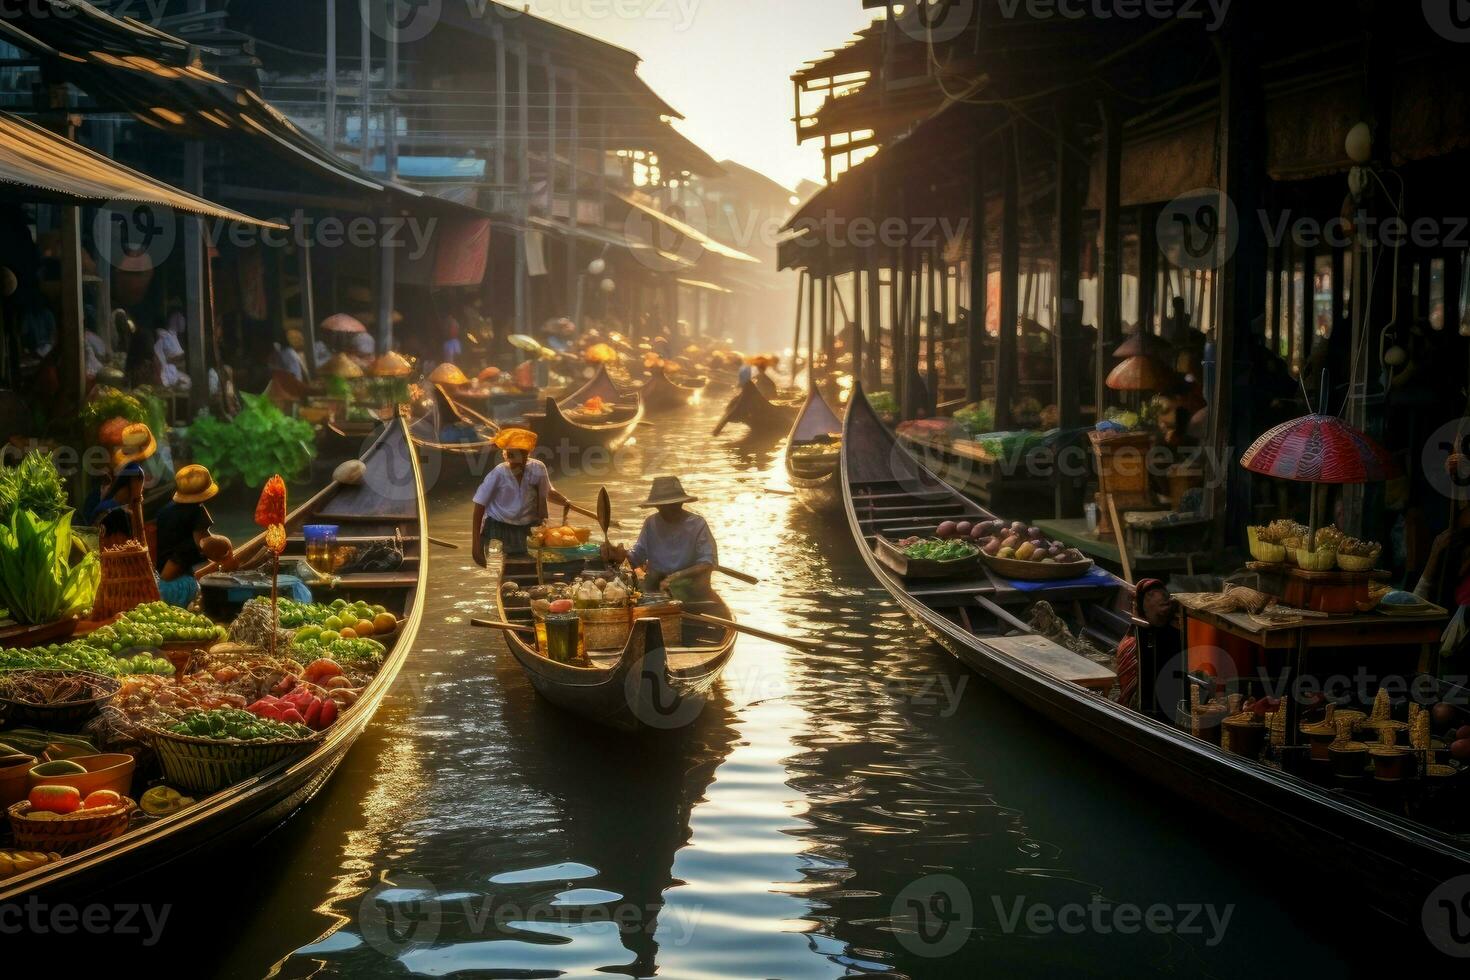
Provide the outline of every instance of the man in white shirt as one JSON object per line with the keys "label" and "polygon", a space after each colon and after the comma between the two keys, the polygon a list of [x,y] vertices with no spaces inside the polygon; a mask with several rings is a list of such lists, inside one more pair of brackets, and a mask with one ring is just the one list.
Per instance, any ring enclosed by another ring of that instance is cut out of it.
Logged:
{"label": "man in white shirt", "polygon": [[530,530],[547,519],[549,503],[563,506],[595,519],[595,514],[572,504],[552,486],[547,468],[541,461],[529,457],[536,446],[537,436],[527,429],[505,428],[496,435],[495,444],[503,453],[504,461],[491,470],[474,495],[472,522],[473,557],[477,564],[485,566],[485,545],[492,540],[499,540],[506,555],[521,555],[527,553],[527,541]]}
{"label": "man in white shirt", "polygon": [[603,548],[604,558],[613,564],[626,560],[645,571],[644,591],[668,591],[696,597],[710,592],[710,576],[718,562],[717,545],[706,520],[698,514],[685,510],[684,505],[698,500],[685,492],[679,479],[673,476],[655,477],[648,499],[640,506],[656,508],[656,513],[647,518],[632,550],[607,544]]}

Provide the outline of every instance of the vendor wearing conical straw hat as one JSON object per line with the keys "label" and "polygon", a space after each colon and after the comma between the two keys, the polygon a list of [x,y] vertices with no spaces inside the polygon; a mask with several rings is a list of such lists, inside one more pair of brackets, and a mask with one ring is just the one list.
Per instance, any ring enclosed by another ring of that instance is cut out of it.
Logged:
{"label": "vendor wearing conical straw hat", "polygon": [[473,497],[472,535],[474,560],[484,567],[486,545],[493,540],[499,541],[505,554],[520,555],[527,553],[527,542],[530,530],[547,519],[549,504],[567,507],[595,520],[596,514],[572,504],[553,487],[545,463],[530,457],[537,444],[537,435],[527,428],[503,428],[496,436],[495,443],[505,459],[489,473]]}
{"label": "vendor wearing conical straw hat", "polygon": [[130,423],[122,429],[120,441],[112,453],[113,477],[111,484],[103,491],[97,506],[89,516],[98,527],[100,543],[105,546],[120,544],[130,540],[145,541],[145,525],[142,506],[145,472],[141,464],[156,453],[157,443],[149,426],[143,423]]}
{"label": "vendor wearing conical straw hat", "polygon": [[696,598],[710,591],[710,576],[718,562],[718,548],[707,521],[701,516],[685,509],[685,504],[696,502],[697,498],[687,493],[676,475],[656,477],[648,497],[640,506],[654,508],[656,512],[646,519],[636,543],[631,550],[615,545],[603,545],[603,555],[606,560],[617,563],[627,560],[635,567],[644,569],[644,590],[649,592],[666,591],[676,592],[682,597]]}
{"label": "vendor wearing conical straw hat", "polygon": [[212,517],[204,505],[218,494],[219,488],[206,466],[191,464],[180,469],[175,476],[175,492],[170,503],[164,506],[157,515],[158,534],[155,567],[159,577],[160,598],[172,605],[186,609],[200,590],[194,574],[196,567],[210,561],[218,561],[227,571],[233,564],[233,547],[228,538],[214,534]]}

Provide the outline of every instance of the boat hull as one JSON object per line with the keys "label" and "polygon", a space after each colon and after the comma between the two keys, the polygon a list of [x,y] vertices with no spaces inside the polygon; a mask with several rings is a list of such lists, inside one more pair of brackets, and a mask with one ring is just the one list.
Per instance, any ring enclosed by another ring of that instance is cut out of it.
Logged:
{"label": "boat hull", "polygon": [[903,458],[903,472],[894,474],[893,487],[932,491],[939,479],[921,468],[889,435],[886,444],[877,444],[871,433],[854,435],[854,426],[881,426],[859,391],[849,409],[841,467],[844,509],[859,549],[871,573],[930,638],[995,687],[1138,774],[1223,821],[1229,832],[1249,834],[1270,842],[1303,867],[1349,868],[1365,904],[1405,924],[1419,924],[1425,901],[1442,882],[1470,872],[1470,848],[1465,840],[1325,791],[1304,780],[1238,756],[1077,686],[1054,678],[986,644],[984,639],[910,594],[901,580],[880,563],[868,543],[853,486],[876,485],[887,459]]}
{"label": "boat hull", "polygon": [[738,424],[746,427],[750,436],[785,433],[798,415],[798,407],[766,399],[752,382],[747,381],[737,391],[712,433],[716,437],[729,425]]}

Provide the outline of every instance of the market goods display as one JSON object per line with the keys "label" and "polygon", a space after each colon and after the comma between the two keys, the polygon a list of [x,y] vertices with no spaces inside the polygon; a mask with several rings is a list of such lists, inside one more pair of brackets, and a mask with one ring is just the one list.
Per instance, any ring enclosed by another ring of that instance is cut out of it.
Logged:
{"label": "market goods display", "polygon": [[590,529],[577,527],[570,525],[555,525],[533,529],[527,541],[534,548],[559,549],[579,549],[590,541]]}
{"label": "market goods display", "polygon": [[[289,599],[280,599],[279,604],[280,623],[283,628],[308,631],[301,639],[309,639],[332,631],[347,638],[364,637],[393,632],[397,627],[397,618],[383,606],[359,601],[351,604],[339,598],[330,604],[299,603]],[[308,632],[312,626],[320,628],[320,633]],[[258,603],[262,600],[251,600]]]}
{"label": "market goods display", "polygon": [[84,640],[74,640],[66,643],[26,649],[0,649],[0,671],[21,669],[85,671],[110,677],[138,674],[172,675],[174,669],[167,660],[144,653],[123,657],[116,656]]}
{"label": "market goods display", "polygon": [[97,555],[88,552],[75,566],[70,563],[73,547],[71,528],[72,514],[66,511],[51,519],[43,519],[21,506],[14,511],[8,523],[0,524],[0,608],[8,609],[10,617],[19,623],[30,625],[47,623],[84,613],[93,605],[101,575]]}
{"label": "market goods display", "polygon": [[368,665],[375,667],[381,663],[386,653],[386,646],[371,638],[332,636],[333,631],[327,630],[314,636],[309,633],[309,627],[298,631],[290,649],[293,656],[309,661],[327,659],[343,664]]}
{"label": "market goods display", "polygon": [[131,799],[113,794],[95,801],[92,807],[74,787],[40,786],[32,791],[28,799],[14,804],[8,810],[14,843],[22,849],[67,855],[102,843],[125,832],[129,825],[129,815],[135,804]]}
{"label": "market goods display", "polygon": [[968,541],[957,538],[928,538],[910,537],[899,541],[898,545],[906,557],[932,561],[954,561],[972,557],[979,553],[979,548]]}
{"label": "market goods display", "polygon": [[168,727],[166,731],[171,734],[221,741],[261,741],[270,742],[304,738],[312,735],[312,730],[303,724],[273,721],[245,710],[233,709],[216,709],[189,713],[179,722]]}
{"label": "market goods display", "polygon": [[158,601],[138,606],[111,624],[95,631],[85,638],[86,644],[118,654],[136,648],[155,648],[170,644],[190,643],[204,645],[224,639],[227,632],[208,618]]}
{"label": "market goods display", "polygon": [[152,817],[168,816],[196,803],[194,798],[183,795],[176,790],[165,785],[151,787],[139,798],[139,807],[146,814]]}
{"label": "market goods display", "polygon": [[78,726],[100,711],[103,705],[117,693],[119,685],[115,679],[84,671],[58,671],[22,670],[0,674],[0,711],[10,723],[43,725],[49,727],[70,728]]}
{"label": "market goods display", "polygon": [[0,880],[19,875],[60,860],[63,855],[53,852],[18,850],[0,850]]}
{"label": "market goods display", "polygon": [[1048,565],[1061,564],[1090,564],[1089,560],[1078,550],[1047,538],[1039,528],[1029,527],[1020,521],[1009,523],[993,519],[972,524],[947,522],[941,525],[937,533],[939,537],[967,535],[978,544],[982,553],[991,558]]}

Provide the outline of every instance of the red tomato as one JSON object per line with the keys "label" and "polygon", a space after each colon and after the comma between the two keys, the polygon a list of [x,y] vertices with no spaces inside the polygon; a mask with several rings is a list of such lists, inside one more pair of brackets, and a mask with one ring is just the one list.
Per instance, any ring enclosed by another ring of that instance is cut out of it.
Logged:
{"label": "red tomato", "polygon": [[82,802],[81,794],[74,786],[44,785],[33,787],[27,800],[33,810],[63,814],[70,814],[81,808]]}

